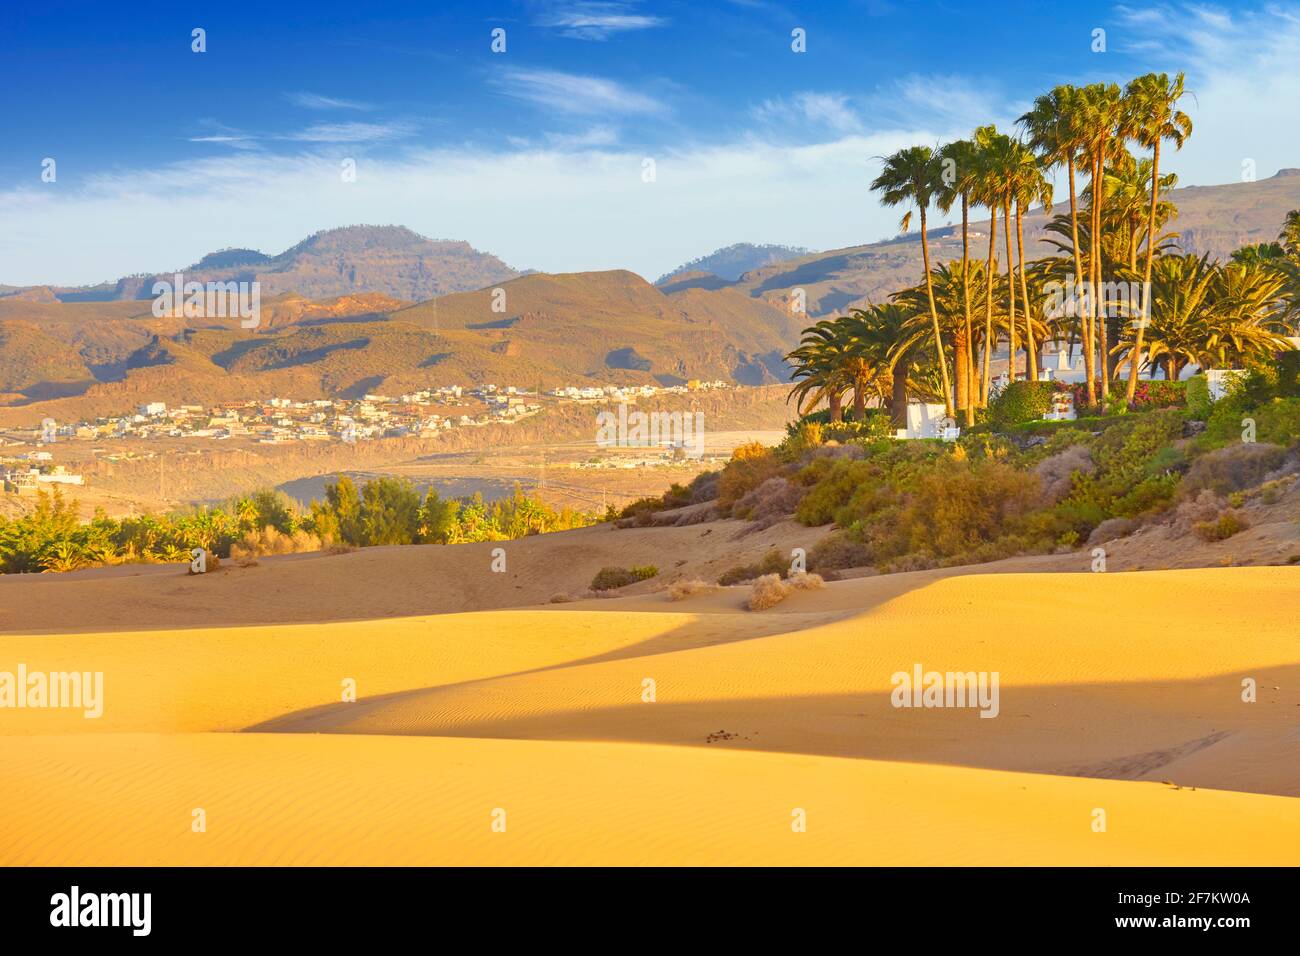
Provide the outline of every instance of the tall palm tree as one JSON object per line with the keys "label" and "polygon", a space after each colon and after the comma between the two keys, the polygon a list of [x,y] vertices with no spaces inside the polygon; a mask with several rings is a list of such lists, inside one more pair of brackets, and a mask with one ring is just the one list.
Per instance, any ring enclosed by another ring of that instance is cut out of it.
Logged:
{"label": "tall palm tree", "polygon": [[979,147],[971,140],[956,140],[941,147],[940,154],[944,167],[944,181],[938,204],[941,211],[949,212],[956,201],[960,201],[962,221],[962,269],[963,325],[954,339],[955,353],[956,406],[963,413],[966,426],[975,424],[975,369],[973,345],[974,339],[970,300],[969,216],[972,197],[977,188],[979,176]]}
{"label": "tall palm tree", "polygon": [[1011,180],[1015,203],[1016,245],[1019,264],[1019,282],[1024,316],[1027,377],[1033,381],[1038,381],[1038,362],[1030,310],[1030,301],[1026,276],[1027,268],[1024,247],[1023,212],[1028,207],[1039,203],[1047,213],[1051,210],[1053,190],[1038,158],[1030,147],[1015,141],[1012,153],[1013,164]]}
{"label": "tall palm tree", "polygon": [[985,315],[980,400],[980,406],[988,406],[991,377],[991,357],[997,341],[993,328],[994,304],[994,287],[996,275],[997,220],[1002,181],[999,174],[997,156],[1009,138],[999,133],[993,124],[975,129],[972,139],[976,147],[975,163],[971,188],[972,201],[989,209],[990,218],[988,251],[985,272]]}
{"label": "tall palm tree", "polygon": [[1087,132],[1086,154],[1090,167],[1091,194],[1090,199],[1090,236],[1089,279],[1090,293],[1086,298],[1091,323],[1097,334],[1100,358],[1101,399],[1109,398],[1111,373],[1110,352],[1107,328],[1102,315],[1100,291],[1104,280],[1102,263],[1103,227],[1102,207],[1105,199],[1104,177],[1108,151],[1116,141],[1122,147],[1127,136],[1130,123],[1121,90],[1116,83],[1095,83],[1084,87],[1081,92],[1080,120]]}
{"label": "tall palm tree", "polygon": [[[931,286],[927,226],[927,211],[942,186],[942,169],[940,157],[927,146],[913,146],[899,151],[884,159],[884,168],[871,185],[871,190],[881,192],[881,202],[888,207],[911,203],[919,209],[920,232],[924,269],[937,356],[944,390],[944,401],[947,414],[952,417],[954,413],[951,384]],[[910,226],[912,212],[910,208],[901,219],[901,227],[905,232]]]}
{"label": "tall palm tree", "polygon": [[[1026,129],[1031,147],[1039,151],[1046,170],[1062,164],[1067,168],[1075,291],[1071,299],[1077,305],[1084,288],[1082,256],[1079,238],[1079,211],[1076,172],[1089,139],[1086,121],[1086,101],[1080,90],[1071,85],[1057,85],[1052,91],[1036,99],[1032,109],[1021,117],[1019,123]],[[1086,311],[1076,309],[1081,327],[1081,337],[1085,359],[1086,391],[1089,406],[1096,403],[1095,378],[1095,342],[1094,327]]]}
{"label": "tall palm tree", "polygon": [[[1159,167],[1161,142],[1167,139],[1179,150],[1192,131],[1192,121],[1176,107],[1184,92],[1185,78],[1181,72],[1171,81],[1167,74],[1150,73],[1135,79],[1128,84],[1124,97],[1133,105],[1133,134],[1138,143],[1152,149],[1151,172],[1151,202],[1148,222],[1144,279],[1144,298],[1149,300],[1155,243],[1157,209],[1160,186]],[[1125,396],[1129,402],[1133,400],[1142,359],[1145,314],[1149,309],[1149,301],[1144,304],[1144,318],[1139,320]]]}

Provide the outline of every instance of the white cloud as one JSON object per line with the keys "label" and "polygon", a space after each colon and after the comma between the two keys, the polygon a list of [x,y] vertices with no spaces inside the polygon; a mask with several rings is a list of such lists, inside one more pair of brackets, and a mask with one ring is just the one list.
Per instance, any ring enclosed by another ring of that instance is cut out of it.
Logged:
{"label": "white cloud", "polygon": [[399,122],[387,123],[372,123],[348,122],[346,123],[326,123],[318,124],[278,137],[292,141],[328,143],[354,143],[377,142],[402,138],[410,135],[415,130],[411,124]]}
{"label": "white cloud", "polygon": [[660,101],[609,79],[538,69],[511,69],[493,78],[493,82],[507,95],[538,104],[552,110],[576,114],[653,114],[665,112],[666,107]]}
{"label": "white cloud", "polygon": [[297,106],[308,109],[317,110],[369,110],[374,108],[368,104],[357,101],[327,96],[310,92],[288,92],[284,94],[287,100]]}
{"label": "white cloud", "polygon": [[621,2],[575,2],[564,4],[553,4],[537,18],[538,25],[559,29],[563,35],[579,39],[602,41],[615,33],[651,28],[665,25],[668,21],[662,17],[636,13],[632,4]]}
{"label": "white cloud", "polygon": [[752,110],[752,114],[759,122],[788,127],[805,124],[818,129],[844,133],[860,131],[863,127],[861,118],[851,105],[847,96],[840,93],[801,92],[789,98],[774,98],[765,100]]}
{"label": "white cloud", "polygon": [[1260,178],[1272,175],[1278,168],[1300,166],[1300,127],[1294,122],[1300,91],[1300,4],[1274,4],[1252,11],[1186,4],[1160,6],[1157,17],[1122,7],[1118,11],[1128,33],[1112,30],[1113,48],[1123,51],[1141,46],[1143,70],[1186,71],[1188,94],[1180,105],[1194,123],[1193,133],[1181,152],[1163,151],[1161,164],[1179,173],[1181,185],[1213,184],[1240,180],[1244,161],[1251,160]]}

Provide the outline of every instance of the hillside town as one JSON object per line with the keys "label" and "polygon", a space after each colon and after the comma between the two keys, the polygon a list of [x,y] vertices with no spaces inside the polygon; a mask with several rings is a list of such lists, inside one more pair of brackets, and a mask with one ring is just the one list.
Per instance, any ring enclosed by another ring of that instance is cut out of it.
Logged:
{"label": "hillside town", "polygon": [[[134,413],[63,424],[47,417],[38,428],[8,430],[0,435],[0,482],[7,493],[25,493],[53,485],[82,485],[83,477],[54,462],[46,447],[60,442],[104,442],[129,439],[207,439],[216,441],[239,439],[272,446],[297,442],[355,442],[398,437],[431,438],[446,430],[497,424],[513,424],[539,414],[544,407],[577,404],[635,404],[646,399],[735,387],[721,381],[692,381],[674,386],[561,386],[545,391],[514,386],[440,386],[394,396],[367,393],[358,399],[293,400],[277,397],[203,405],[185,404],[170,406],[159,400],[140,405]],[[103,457],[114,461],[118,456],[108,451]]]}

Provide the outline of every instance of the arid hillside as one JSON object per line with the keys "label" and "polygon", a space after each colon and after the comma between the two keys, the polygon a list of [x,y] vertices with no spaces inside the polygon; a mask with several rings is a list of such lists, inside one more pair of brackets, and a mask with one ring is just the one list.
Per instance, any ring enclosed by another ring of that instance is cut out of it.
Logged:
{"label": "arid hillside", "polygon": [[358,397],[367,392],[402,393],[436,385],[493,383],[550,388],[563,385],[680,384],[693,379],[749,385],[771,384],[785,379],[784,355],[797,339],[801,318],[733,289],[664,292],[631,272],[525,275],[479,291],[444,296],[414,305],[379,294],[359,294],[318,301],[288,294],[263,300],[260,326],[245,330],[235,318],[155,318],[146,302],[60,303],[0,298],[0,425],[33,425],[48,416],[64,422],[121,413],[147,401],[206,404],[280,395],[297,398]]}

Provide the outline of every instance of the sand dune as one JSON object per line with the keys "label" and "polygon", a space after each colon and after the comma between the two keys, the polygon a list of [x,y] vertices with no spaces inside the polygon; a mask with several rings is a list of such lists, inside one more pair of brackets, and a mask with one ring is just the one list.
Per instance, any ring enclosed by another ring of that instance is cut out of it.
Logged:
{"label": "sand dune", "polygon": [[[0,789],[0,863],[627,863],[919,864],[932,863],[1300,863],[1300,652],[1293,623],[1300,578],[1295,568],[1231,568],[1115,574],[923,574],[841,580],[760,613],[743,610],[745,588],[731,588],[678,603],[656,594],[537,607],[348,621],[347,593],[323,559],[297,565],[314,571],[317,623],[123,630],[115,607],[102,631],[0,635],[0,669],[104,671],[104,716],[92,721],[71,710],[0,710],[0,755],[7,785]],[[917,709],[891,706],[891,675],[920,663],[926,670],[999,672],[999,715],[986,720],[973,708]],[[190,812],[207,810],[208,833],[190,833]],[[808,811],[807,833],[790,831],[794,807]],[[492,809],[507,810],[507,833],[491,831]],[[1259,686],[1256,703],[1241,700],[1245,677]],[[1092,813],[1105,810],[1107,831],[1092,832]],[[340,699],[349,679],[359,700]]]}

